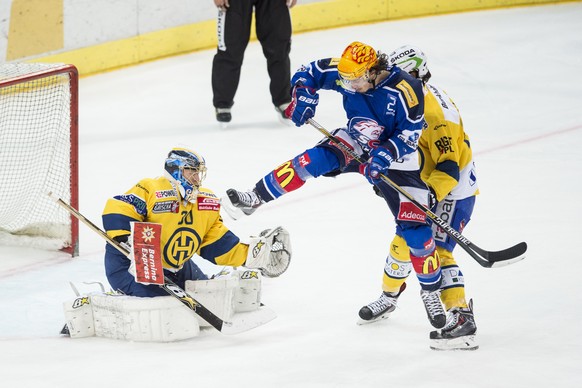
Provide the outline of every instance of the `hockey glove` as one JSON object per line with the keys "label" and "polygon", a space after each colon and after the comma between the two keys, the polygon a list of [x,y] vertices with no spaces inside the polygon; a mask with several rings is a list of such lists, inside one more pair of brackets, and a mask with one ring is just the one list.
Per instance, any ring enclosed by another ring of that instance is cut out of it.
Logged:
{"label": "hockey glove", "polygon": [[277,228],[264,230],[257,236],[251,236],[250,238],[248,255],[244,266],[248,268],[253,268],[260,269],[263,276],[270,277],[277,277],[286,271],[290,263],[292,253],[289,233],[282,227],[275,227]]}
{"label": "hockey glove", "polygon": [[381,181],[380,175],[382,174],[386,175],[393,159],[393,158],[389,150],[383,147],[379,147],[370,152],[370,157],[367,163],[363,164],[360,168],[360,172],[367,178],[370,183],[374,185],[380,183]]}
{"label": "hockey glove", "polygon": [[315,89],[308,87],[297,85],[294,86],[292,94],[292,101],[286,109],[285,112],[285,116],[293,121],[297,127],[302,125],[310,118],[314,116],[319,97]]}
{"label": "hockey glove", "polygon": [[429,190],[428,199],[428,208],[432,210],[433,210],[438,203],[437,197],[435,192],[433,188],[429,186],[428,185]]}

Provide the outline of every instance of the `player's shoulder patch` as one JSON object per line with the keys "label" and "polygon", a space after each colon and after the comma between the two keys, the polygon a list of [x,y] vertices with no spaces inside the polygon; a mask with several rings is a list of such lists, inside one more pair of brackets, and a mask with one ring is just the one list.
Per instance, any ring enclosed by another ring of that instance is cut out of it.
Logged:
{"label": "player's shoulder patch", "polygon": [[398,83],[396,84],[395,88],[401,91],[406,101],[409,108],[416,107],[419,103],[419,98],[417,94],[414,89],[407,80],[403,79]]}
{"label": "player's shoulder patch", "polygon": [[320,71],[324,72],[331,69],[336,69],[339,62],[339,58],[323,58],[325,59],[320,59],[316,61],[316,66]]}
{"label": "player's shoulder patch", "polygon": [[332,66],[337,67],[340,61],[340,58],[329,58],[329,64],[330,68]]}

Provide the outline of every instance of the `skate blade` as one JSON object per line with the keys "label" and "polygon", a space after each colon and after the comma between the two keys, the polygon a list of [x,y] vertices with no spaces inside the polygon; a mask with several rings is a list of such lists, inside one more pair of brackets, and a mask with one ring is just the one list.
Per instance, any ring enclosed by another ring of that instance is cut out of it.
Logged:
{"label": "skate blade", "polygon": [[218,122],[220,128],[223,129],[227,129],[229,127],[229,123],[223,122]]}
{"label": "skate blade", "polygon": [[431,339],[430,348],[433,350],[443,351],[452,350],[478,350],[479,346],[476,340],[476,335],[468,335],[460,337],[451,339]]}
{"label": "skate blade", "polygon": [[242,218],[246,215],[240,208],[234,206],[231,202],[227,195],[225,196],[220,199],[221,204],[221,208],[225,210],[226,214],[232,219],[236,221]]}
{"label": "skate blade", "polygon": [[355,323],[360,326],[369,324],[379,322],[383,320],[388,319],[391,313],[385,313],[380,316],[375,318],[371,320],[364,320],[360,318],[359,317],[358,321]]}

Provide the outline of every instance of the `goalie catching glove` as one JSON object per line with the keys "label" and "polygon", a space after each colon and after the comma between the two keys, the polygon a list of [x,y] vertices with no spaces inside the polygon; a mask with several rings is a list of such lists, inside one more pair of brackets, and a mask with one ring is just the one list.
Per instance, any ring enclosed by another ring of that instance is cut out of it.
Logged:
{"label": "goalie catching glove", "polygon": [[262,231],[258,236],[251,236],[250,238],[248,255],[244,266],[248,268],[260,269],[261,273],[266,277],[277,277],[284,273],[289,266],[291,258],[291,246],[289,233],[282,227],[273,228]]}

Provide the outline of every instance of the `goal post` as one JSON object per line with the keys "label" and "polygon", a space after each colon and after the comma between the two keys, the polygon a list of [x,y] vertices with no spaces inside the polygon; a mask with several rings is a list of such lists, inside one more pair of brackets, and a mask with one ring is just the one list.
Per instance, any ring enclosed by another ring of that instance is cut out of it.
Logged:
{"label": "goal post", "polygon": [[58,206],[46,193],[51,192],[68,201],[77,210],[79,205],[78,190],[78,72],[74,65],[38,63],[0,63],[0,245],[21,245],[46,249],[60,249],[74,256],[78,255],[78,220]]}

